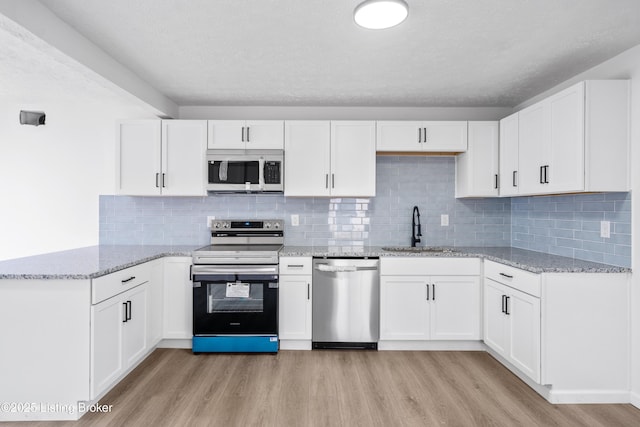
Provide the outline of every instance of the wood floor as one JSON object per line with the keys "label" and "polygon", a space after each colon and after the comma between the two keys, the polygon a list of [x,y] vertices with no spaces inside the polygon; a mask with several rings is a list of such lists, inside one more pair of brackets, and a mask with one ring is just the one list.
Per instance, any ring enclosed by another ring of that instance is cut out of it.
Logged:
{"label": "wood floor", "polygon": [[551,405],[486,353],[480,352],[306,351],[282,351],[275,355],[234,355],[208,354],[194,355],[188,350],[158,349],[99,403],[113,405],[112,413],[88,413],[78,422],[13,423],[19,426],[245,426],[560,426],[640,426],[640,410],[630,405]]}

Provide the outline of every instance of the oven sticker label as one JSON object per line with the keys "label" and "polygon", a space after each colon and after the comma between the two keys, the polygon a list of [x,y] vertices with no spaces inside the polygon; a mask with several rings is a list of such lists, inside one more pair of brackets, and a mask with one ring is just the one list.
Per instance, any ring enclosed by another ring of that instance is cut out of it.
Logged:
{"label": "oven sticker label", "polygon": [[250,283],[234,282],[228,282],[226,289],[226,298],[250,298]]}

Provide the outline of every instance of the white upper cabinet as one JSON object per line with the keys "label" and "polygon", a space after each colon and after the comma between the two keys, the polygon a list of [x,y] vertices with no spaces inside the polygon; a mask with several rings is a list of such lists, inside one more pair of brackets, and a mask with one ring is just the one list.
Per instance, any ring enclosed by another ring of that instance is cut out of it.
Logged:
{"label": "white upper cabinet", "polygon": [[208,120],[209,133],[207,147],[211,149],[283,149],[284,139],[284,122],[280,120]]}
{"label": "white upper cabinet", "polygon": [[131,195],[161,195],[161,190],[159,185],[161,162],[161,120],[137,120],[117,123],[116,136],[116,190],[118,194]]}
{"label": "white upper cabinet", "polygon": [[497,197],[501,183],[501,177],[499,173],[499,123],[494,121],[468,122],[468,146],[467,151],[456,156],[456,197]]}
{"label": "white upper cabinet", "polygon": [[388,152],[463,152],[467,150],[467,121],[377,121],[377,151]]}
{"label": "white upper cabinet", "polygon": [[[605,191],[629,191],[629,82],[624,80],[583,81],[518,112],[518,194],[525,195]],[[506,163],[512,155],[503,153]],[[503,191],[501,195],[512,195],[517,194]],[[512,128],[508,133],[513,134]]]}
{"label": "white upper cabinet", "polygon": [[375,196],[375,173],[376,169],[375,146],[375,121],[286,121],[285,126],[285,196],[323,196],[368,197]]}
{"label": "white upper cabinet", "polygon": [[207,125],[205,120],[140,120],[136,121],[125,121],[117,123],[116,165],[117,163],[116,186],[118,194],[147,196],[152,195],[162,195],[199,196],[206,195],[205,157],[207,136]]}
{"label": "white upper cabinet", "polygon": [[163,195],[183,196],[192,195],[206,195],[206,164],[205,159],[207,131],[206,122],[202,121],[181,120],[171,121],[167,120],[162,122],[162,187],[161,191]]}
{"label": "white upper cabinet", "polygon": [[518,152],[519,148],[519,113],[515,113],[499,121],[500,134],[499,139],[499,167],[500,183],[499,190],[500,196],[515,196],[519,194],[519,188],[518,184],[519,178],[519,156]]}

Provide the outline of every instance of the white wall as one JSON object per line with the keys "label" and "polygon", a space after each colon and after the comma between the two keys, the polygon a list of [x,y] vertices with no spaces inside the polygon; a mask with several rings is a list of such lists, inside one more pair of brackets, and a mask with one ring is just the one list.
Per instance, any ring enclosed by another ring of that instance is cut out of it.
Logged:
{"label": "white wall", "polygon": [[[116,105],[104,105],[98,99],[93,104],[78,96],[77,102],[59,102],[51,101],[35,105],[2,102],[0,109],[0,260],[98,244],[99,194],[113,194],[115,186],[114,132],[116,119],[154,116]],[[46,125],[36,127],[19,124],[18,116],[21,109],[44,110],[47,114]]]}
{"label": "white wall", "polygon": [[611,59],[564,82],[546,92],[526,101],[513,110],[518,110],[571,85],[579,81],[589,79],[631,79],[631,157],[632,181],[632,262],[631,311],[632,315],[631,342],[631,376],[630,380],[631,394],[631,401],[635,406],[640,407],[640,196],[634,193],[640,193],[640,45],[639,45]]}

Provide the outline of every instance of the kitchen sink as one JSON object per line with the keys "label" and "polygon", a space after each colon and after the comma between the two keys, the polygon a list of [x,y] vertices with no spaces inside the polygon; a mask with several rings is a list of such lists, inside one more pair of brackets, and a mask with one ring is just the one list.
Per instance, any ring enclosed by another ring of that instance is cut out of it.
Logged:
{"label": "kitchen sink", "polygon": [[456,252],[454,249],[446,247],[440,247],[432,246],[420,247],[398,246],[392,247],[382,247],[382,250],[386,251],[395,252],[408,252],[431,253],[451,253]]}

